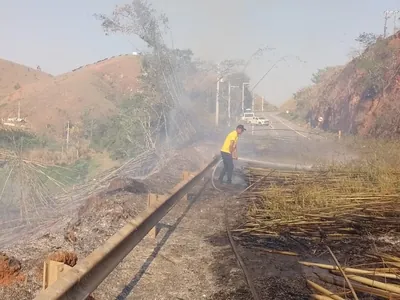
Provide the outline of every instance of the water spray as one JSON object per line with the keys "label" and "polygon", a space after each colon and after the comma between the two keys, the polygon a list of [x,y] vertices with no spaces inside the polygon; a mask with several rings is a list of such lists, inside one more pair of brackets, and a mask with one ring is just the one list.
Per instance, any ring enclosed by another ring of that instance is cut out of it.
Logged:
{"label": "water spray", "polygon": [[252,163],[269,167],[274,168],[282,169],[301,170],[311,170],[313,166],[311,165],[306,165],[290,164],[280,163],[268,161],[260,160],[256,160],[248,158],[240,158],[237,160],[248,163]]}

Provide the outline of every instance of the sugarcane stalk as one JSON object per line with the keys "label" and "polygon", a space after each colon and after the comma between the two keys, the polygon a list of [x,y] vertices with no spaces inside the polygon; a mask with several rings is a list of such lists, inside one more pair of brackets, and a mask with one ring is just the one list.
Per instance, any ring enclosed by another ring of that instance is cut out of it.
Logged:
{"label": "sugarcane stalk", "polygon": [[[365,275],[395,279],[399,279],[399,276],[395,274],[374,272],[374,271],[369,270],[357,269],[353,268],[349,268],[345,267],[345,268],[341,269],[347,273],[349,273],[361,275]],[[322,269],[331,270],[336,274],[340,271],[338,267],[336,266],[326,264],[322,264],[309,262],[300,261],[299,263],[305,266],[312,267],[318,267]]]}
{"label": "sugarcane stalk", "polygon": [[348,278],[354,281],[362,283],[368,285],[372,287],[380,288],[380,289],[400,295],[400,285],[391,284],[389,283],[385,283],[367,278],[359,276],[353,275],[348,275]]}
{"label": "sugarcane stalk", "polygon": [[[400,295],[396,294],[380,289],[379,289],[372,287],[367,286],[359,283],[353,282],[352,285],[355,290],[363,293],[367,293],[372,295],[381,297],[387,299],[395,300],[399,300],[400,299]],[[317,274],[318,278],[323,281],[330,284],[335,285],[339,287],[348,287],[345,281],[341,278],[334,276],[329,276]]]}
{"label": "sugarcane stalk", "polygon": [[331,299],[338,300],[345,300],[345,299],[337,295],[336,295],[330,291],[319,285],[309,280],[307,280],[308,285],[315,290],[320,293],[331,298]]}
{"label": "sugarcane stalk", "polygon": [[329,246],[326,246],[327,249],[334,260],[337,266],[337,267],[340,271],[340,272],[345,279],[345,280],[349,287],[352,293],[353,297],[357,300],[358,300],[358,298],[355,291],[352,286],[348,278],[345,273],[343,268],[341,266],[333,252],[331,250]]}

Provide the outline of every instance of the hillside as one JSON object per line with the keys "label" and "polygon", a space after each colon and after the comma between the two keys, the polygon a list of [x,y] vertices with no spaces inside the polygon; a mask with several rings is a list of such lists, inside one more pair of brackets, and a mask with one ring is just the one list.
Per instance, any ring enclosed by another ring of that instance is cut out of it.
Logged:
{"label": "hillside", "polygon": [[65,125],[69,120],[71,123],[80,122],[84,113],[92,118],[100,118],[111,114],[116,111],[116,106],[124,99],[138,91],[138,77],[141,72],[140,56],[122,55],[78,68],[71,72],[46,80],[38,80],[34,83],[21,87],[0,100],[0,118],[16,117],[19,101],[21,105],[21,117],[27,119],[27,126],[36,132],[50,134],[58,137],[63,136]]}
{"label": "hillside", "polygon": [[400,54],[400,31],[397,34],[386,39],[379,38],[373,43],[360,55],[344,66],[328,68],[320,71],[313,78],[315,84],[296,93],[294,97],[296,104],[295,114],[308,121],[323,117],[322,129],[336,131],[340,130],[345,133],[379,136],[400,136],[400,130]]}
{"label": "hillside", "polygon": [[0,99],[17,90],[29,84],[41,81],[50,80],[52,76],[43,72],[9,61],[0,59]]}

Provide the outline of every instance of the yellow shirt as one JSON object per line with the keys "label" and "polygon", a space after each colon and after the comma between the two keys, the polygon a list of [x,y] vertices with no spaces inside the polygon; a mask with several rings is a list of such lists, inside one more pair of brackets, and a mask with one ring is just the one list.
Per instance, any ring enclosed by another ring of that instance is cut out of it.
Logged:
{"label": "yellow shirt", "polygon": [[227,136],[221,149],[221,152],[230,153],[231,153],[230,149],[230,145],[231,141],[234,141],[234,147],[236,146],[238,139],[238,134],[236,130],[230,132]]}

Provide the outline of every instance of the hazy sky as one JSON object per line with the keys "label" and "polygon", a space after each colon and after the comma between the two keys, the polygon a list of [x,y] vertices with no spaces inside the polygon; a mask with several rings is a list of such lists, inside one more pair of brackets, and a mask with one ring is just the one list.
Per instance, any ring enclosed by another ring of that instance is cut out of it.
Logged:
{"label": "hazy sky", "polygon": [[[383,11],[387,9],[400,9],[400,0],[225,0],[150,0],[154,7],[168,15],[175,48],[191,48],[198,57],[217,61],[228,58],[241,58],[246,60],[259,46],[268,46],[276,48],[275,52],[266,53],[263,58],[252,63],[248,70],[254,84],[268,70],[273,62],[285,55],[298,56],[307,63],[301,63],[293,58],[272,71],[258,87],[257,92],[265,96],[270,102],[278,104],[290,97],[297,89],[308,84],[312,73],[328,65],[344,64],[348,59],[348,54],[355,45],[354,39],[361,32],[383,33]],[[59,74],[92,62],[115,55],[129,53],[141,47],[140,43],[134,38],[119,36],[108,37],[104,35],[99,23],[93,16],[94,13],[107,13],[113,10],[114,5],[129,2],[121,0],[0,0],[0,57],[34,67],[40,65],[42,70],[54,74]],[[389,32],[393,30],[392,20],[389,24]]]}

